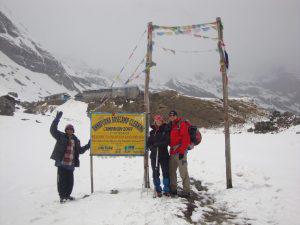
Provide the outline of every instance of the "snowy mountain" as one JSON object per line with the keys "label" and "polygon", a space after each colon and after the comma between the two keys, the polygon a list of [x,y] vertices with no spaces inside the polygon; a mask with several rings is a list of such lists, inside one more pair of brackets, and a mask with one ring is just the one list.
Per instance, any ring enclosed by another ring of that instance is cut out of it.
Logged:
{"label": "snowy mountain", "polygon": [[[97,74],[90,75],[93,73],[86,74],[75,72],[68,66],[62,63],[30,38],[27,32],[16,26],[4,13],[0,12],[0,86],[1,84],[0,94],[5,94],[8,92],[16,92],[22,100],[37,100],[45,96],[61,92],[66,92],[73,94],[85,89],[94,88],[101,86],[106,86],[106,79],[103,79]],[[89,76],[89,79],[85,79],[85,76]]]}
{"label": "snowy mountain", "polygon": [[[300,114],[300,79],[296,75],[283,71],[279,71],[266,75],[264,79],[251,78],[242,80],[237,76],[229,74],[229,82],[228,86],[229,90],[229,97],[234,98],[248,97],[254,100],[259,105],[268,109],[275,109],[283,111],[290,111],[297,114]],[[221,75],[209,77],[201,73],[200,73],[188,78],[173,78],[164,84],[165,88],[168,88],[176,90],[187,95],[199,97],[215,97],[222,98],[222,84]]]}

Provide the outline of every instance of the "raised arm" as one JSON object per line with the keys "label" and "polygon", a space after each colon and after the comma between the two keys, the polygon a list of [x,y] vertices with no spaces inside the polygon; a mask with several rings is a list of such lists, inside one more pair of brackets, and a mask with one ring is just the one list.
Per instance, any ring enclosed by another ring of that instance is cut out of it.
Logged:
{"label": "raised arm", "polygon": [[58,124],[59,122],[61,117],[62,117],[63,112],[59,111],[61,112],[57,112],[57,114],[51,125],[50,130],[51,135],[57,140],[61,137],[60,136],[61,132],[57,130]]}

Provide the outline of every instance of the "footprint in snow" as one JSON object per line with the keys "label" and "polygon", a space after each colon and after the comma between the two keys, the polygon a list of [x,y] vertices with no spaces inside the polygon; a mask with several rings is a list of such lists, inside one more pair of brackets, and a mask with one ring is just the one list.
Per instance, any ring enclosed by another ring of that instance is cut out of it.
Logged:
{"label": "footprint in snow", "polygon": [[30,219],[30,223],[33,223],[42,219],[41,217],[38,217]]}
{"label": "footprint in snow", "polygon": [[242,177],[243,175],[243,173],[239,172],[235,174],[237,175],[235,176]]}

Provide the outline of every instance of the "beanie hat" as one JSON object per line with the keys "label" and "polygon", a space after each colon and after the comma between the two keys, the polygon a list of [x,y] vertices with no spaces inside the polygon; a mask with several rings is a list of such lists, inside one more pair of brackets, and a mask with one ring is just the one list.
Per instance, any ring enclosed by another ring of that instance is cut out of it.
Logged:
{"label": "beanie hat", "polygon": [[65,133],[67,129],[70,129],[74,131],[72,132],[75,132],[74,128],[72,124],[67,124],[69,125],[66,125],[65,129]]}
{"label": "beanie hat", "polygon": [[160,115],[156,115],[153,117],[155,121],[163,121],[163,117]]}

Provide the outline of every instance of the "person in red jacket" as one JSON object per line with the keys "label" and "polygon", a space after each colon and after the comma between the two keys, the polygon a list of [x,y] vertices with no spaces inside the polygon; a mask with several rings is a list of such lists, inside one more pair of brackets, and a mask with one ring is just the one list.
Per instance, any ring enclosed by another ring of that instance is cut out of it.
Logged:
{"label": "person in red jacket", "polygon": [[170,160],[169,164],[170,188],[171,195],[177,195],[177,170],[179,167],[179,172],[182,179],[183,189],[183,193],[181,193],[181,197],[190,197],[190,181],[188,172],[187,161],[187,150],[190,143],[190,137],[188,131],[188,125],[184,122],[182,118],[179,118],[177,112],[173,110],[169,112],[169,117],[171,129],[170,134]]}

